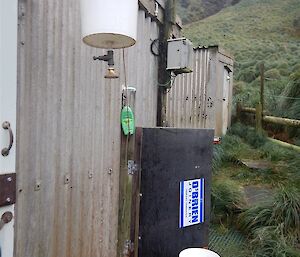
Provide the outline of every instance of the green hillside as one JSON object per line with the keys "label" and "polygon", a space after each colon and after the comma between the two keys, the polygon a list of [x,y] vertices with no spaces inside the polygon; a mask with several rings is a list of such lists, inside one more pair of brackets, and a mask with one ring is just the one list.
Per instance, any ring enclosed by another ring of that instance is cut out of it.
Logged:
{"label": "green hillside", "polygon": [[214,14],[226,7],[229,6],[237,4],[241,0],[177,0],[177,10],[184,24],[190,23],[205,18]]}
{"label": "green hillside", "polygon": [[[300,88],[300,0],[243,0],[235,5],[224,9],[220,12],[203,20],[186,25],[184,29],[185,36],[191,39],[195,45],[213,45],[217,44],[231,52],[235,59],[235,99],[239,99],[245,104],[253,106],[257,103],[258,99],[259,77],[259,64],[264,61],[266,68],[266,100],[269,111],[278,115],[289,116],[295,116],[295,110],[290,115],[279,107],[284,105],[285,98],[281,94],[286,92],[285,87],[294,83],[294,87]],[[296,116],[300,114],[300,109],[296,111]],[[288,95],[294,97],[300,97],[300,95]],[[294,99],[298,104],[300,108],[299,100]],[[299,92],[299,90],[293,90]]]}

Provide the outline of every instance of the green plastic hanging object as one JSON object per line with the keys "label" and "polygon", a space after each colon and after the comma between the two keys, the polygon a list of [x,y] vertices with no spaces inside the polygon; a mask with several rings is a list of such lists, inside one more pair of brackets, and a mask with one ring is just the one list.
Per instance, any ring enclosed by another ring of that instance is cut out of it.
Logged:
{"label": "green plastic hanging object", "polygon": [[126,106],[122,109],[121,114],[121,123],[124,135],[133,135],[135,132],[135,121],[134,114],[132,110],[129,106]]}

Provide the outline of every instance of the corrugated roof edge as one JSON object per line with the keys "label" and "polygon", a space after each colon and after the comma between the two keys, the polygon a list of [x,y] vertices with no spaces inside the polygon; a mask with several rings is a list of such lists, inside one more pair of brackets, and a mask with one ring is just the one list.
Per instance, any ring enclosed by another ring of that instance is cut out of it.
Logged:
{"label": "corrugated roof edge", "polygon": [[[146,11],[146,13],[154,19],[158,21],[162,24],[163,22],[163,15],[165,7],[165,0],[139,0],[139,6]],[[182,28],[182,21],[180,17],[176,13],[176,18],[175,22],[179,29],[180,31]],[[158,10],[156,10],[156,2],[158,5]],[[158,13],[155,12],[158,11]]]}
{"label": "corrugated roof edge", "polygon": [[218,46],[220,45],[211,45],[207,46],[200,46],[194,47],[194,50],[201,49],[205,49],[216,48],[219,53],[233,60],[234,60],[234,56],[231,53],[224,49],[220,47]]}

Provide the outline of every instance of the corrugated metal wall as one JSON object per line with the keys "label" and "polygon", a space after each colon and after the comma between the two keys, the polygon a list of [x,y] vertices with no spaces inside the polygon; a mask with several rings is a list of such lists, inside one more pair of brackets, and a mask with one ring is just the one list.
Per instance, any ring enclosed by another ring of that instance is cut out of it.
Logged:
{"label": "corrugated metal wall", "polygon": [[[16,248],[16,257],[99,257],[116,256],[118,209],[120,142],[120,115],[122,86],[125,82],[121,50],[115,51],[116,68],[120,73],[120,80],[104,80],[106,65],[92,60],[93,55],[103,55],[104,51],[91,48],[81,43],[79,0],[19,0],[19,48],[18,81],[18,127],[17,138],[18,142],[17,161],[18,191],[17,201]],[[158,38],[158,25],[146,17],[144,11],[139,11],[139,27],[137,45],[125,51],[128,85],[137,88],[136,99],[136,107],[137,125],[151,127],[156,125],[157,77],[158,60],[150,52],[151,40]]]}
{"label": "corrugated metal wall", "polygon": [[[232,70],[233,61],[231,58],[224,55],[220,52],[218,47],[196,48],[195,47],[193,57],[193,72],[188,74],[182,74],[177,76],[174,83],[167,96],[167,123],[169,127],[188,128],[216,128],[216,135],[220,135],[222,123],[222,114],[223,102],[222,98],[223,92],[224,68],[227,64]],[[229,102],[231,101],[232,96],[229,92],[230,97]]]}
{"label": "corrugated metal wall", "polygon": [[193,59],[193,72],[189,74],[182,74],[177,76],[174,84],[167,95],[167,122],[169,127],[194,128],[204,128],[206,123],[207,101],[207,89],[211,79],[210,75],[211,59],[209,49],[203,49],[202,51],[194,50]]}

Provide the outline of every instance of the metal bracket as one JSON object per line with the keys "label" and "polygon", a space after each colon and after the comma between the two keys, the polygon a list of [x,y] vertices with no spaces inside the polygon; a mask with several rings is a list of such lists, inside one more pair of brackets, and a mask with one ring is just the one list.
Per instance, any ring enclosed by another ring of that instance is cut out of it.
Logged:
{"label": "metal bracket", "polygon": [[8,174],[0,175],[0,207],[1,207],[14,204],[16,201],[16,173],[11,173],[13,174]]}
{"label": "metal bracket", "polygon": [[128,175],[134,175],[137,170],[137,164],[134,163],[136,162],[132,160],[128,160]]}

